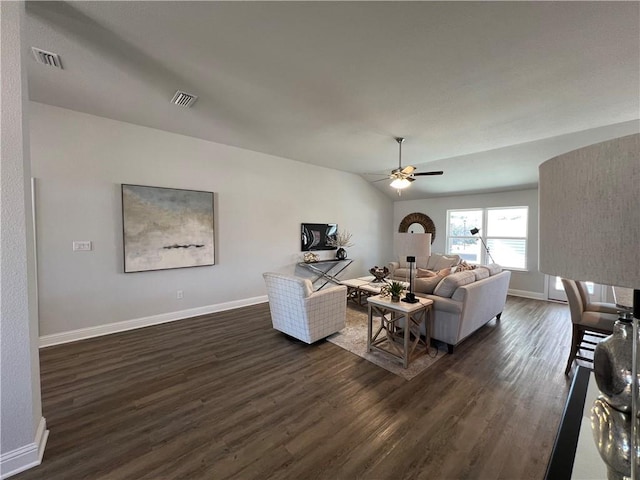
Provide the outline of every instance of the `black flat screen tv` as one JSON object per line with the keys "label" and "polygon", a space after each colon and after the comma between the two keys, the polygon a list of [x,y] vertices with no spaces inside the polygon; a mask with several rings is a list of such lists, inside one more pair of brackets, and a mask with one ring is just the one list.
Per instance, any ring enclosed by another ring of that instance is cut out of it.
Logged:
{"label": "black flat screen tv", "polygon": [[338,248],[330,246],[327,243],[329,239],[335,240],[337,231],[337,224],[301,223],[301,251],[328,250],[335,250]]}

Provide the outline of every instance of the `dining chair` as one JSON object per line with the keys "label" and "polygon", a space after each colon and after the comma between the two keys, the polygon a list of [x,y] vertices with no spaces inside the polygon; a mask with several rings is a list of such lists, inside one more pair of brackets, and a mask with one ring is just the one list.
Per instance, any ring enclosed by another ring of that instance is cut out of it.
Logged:
{"label": "dining chair", "polygon": [[[599,341],[612,333],[614,324],[618,317],[617,313],[611,311],[608,306],[589,303],[581,293],[580,288],[587,288],[576,281],[562,278],[561,280],[566,293],[570,309],[572,324],[572,336],[570,352],[565,371],[565,376],[569,373],[574,360],[580,360],[592,362],[592,358],[584,356],[580,352],[584,350],[593,352]],[[591,338],[585,340],[585,335]],[[593,308],[588,311],[587,307]]]}

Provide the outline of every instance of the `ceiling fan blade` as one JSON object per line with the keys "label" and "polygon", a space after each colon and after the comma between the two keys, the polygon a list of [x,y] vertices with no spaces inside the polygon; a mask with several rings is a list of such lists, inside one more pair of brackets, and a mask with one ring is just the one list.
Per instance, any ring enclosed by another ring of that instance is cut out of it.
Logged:
{"label": "ceiling fan blade", "polygon": [[430,176],[443,175],[444,172],[442,171],[432,171],[428,172],[414,173],[413,176]]}
{"label": "ceiling fan blade", "polygon": [[401,170],[402,173],[408,175],[412,174],[414,172],[415,168],[414,166],[408,165]]}
{"label": "ceiling fan blade", "polygon": [[388,177],[376,180],[371,181],[371,183],[375,183],[383,181],[388,181],[391,179],[387,176]]}

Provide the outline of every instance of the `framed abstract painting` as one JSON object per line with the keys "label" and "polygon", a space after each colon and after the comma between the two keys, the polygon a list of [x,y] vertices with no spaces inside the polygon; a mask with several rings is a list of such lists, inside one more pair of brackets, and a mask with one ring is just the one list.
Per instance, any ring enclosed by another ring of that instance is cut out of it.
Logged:
{"label": "framed abstract painting", "polygon": [[122,213],[123,221],[124,273],[215,265],[214,233],[214,196],[213,192],[136,185],[122,184]]}

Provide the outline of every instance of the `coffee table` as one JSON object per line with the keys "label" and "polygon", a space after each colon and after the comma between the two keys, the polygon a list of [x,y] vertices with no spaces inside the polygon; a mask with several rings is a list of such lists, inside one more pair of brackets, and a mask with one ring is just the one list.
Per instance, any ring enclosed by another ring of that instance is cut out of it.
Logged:
{"label": "coffee table", "polygon": [[[347,286],[347,300],[350,300],[360,306],[366,305],[366,300],[371,296],[381,294],[381,288],[388,283],[384,281],[379,282],[375,282],[375,276],[366,276],[353,279],[342,280],[340,284]],[[407,286],[408,286],[408,283],[404,282],[398,282]]]}
{"label": "coffee table", "polygon": [[[419,345],[425,347],[424,354],[429,352],[431,328],[431,316],[433,300],[417,297],[418,303],[392,302],[390,298],[377,295],[368,298],[368,324],[367,351],[376,350],[397,359],[401,360],[404,368],[408,367],[411,357]],[[373,327],[374,317],[379,318],[380,322],[375,331]],[[421,326],[424,322],[425,338],[421,337]]]}

